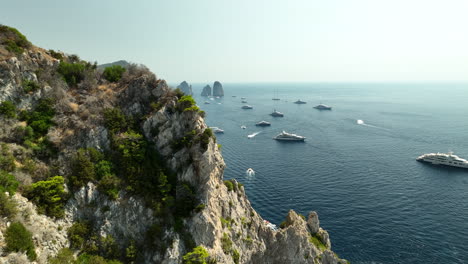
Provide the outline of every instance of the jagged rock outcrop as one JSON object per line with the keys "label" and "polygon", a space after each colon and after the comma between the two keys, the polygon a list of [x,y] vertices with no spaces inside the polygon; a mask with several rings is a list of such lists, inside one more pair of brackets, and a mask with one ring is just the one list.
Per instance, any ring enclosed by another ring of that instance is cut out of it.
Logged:
{"label": "jagged rock outcrop", "polygon": [[224,91],[222,85],[219,81],[215,81],[213,85],[213,96],[224,96]]}
{"label": "jagged rock outcrop", "polygon": [[201,93],[201,96],[211,96],[212,92],[211,86],[210,85],[206,85],[203,89]]}
{"label": "jagged rock outcrop", "polygon": [[[195,111],[177,111],[178,99],[163,80],[157,79],[155,75],[142,68],[128,68],[128,75],[116,84],[94,82],[86,80],[72,88],[68,87],[60,77],[55,74],[58,60],[50,56],[50,52],[34,47],[19,55],[3,53],[0,63],[0,103],[6,100],[14,101],[20,109],[28,109],[41,98],[50,97],[56,98],[54,124],[46,136],[59,151],[58,157],[45,164],[64,176],[71,172],[68,163],[79,147],[92,147],[104,151],[109,150],[111,143],[110,132],[103,123],[102,112],[108,108],[117,107],[135,120],[135,127],[141,129],[145,138],[159,154],[166,164],[176,175],[178,181],[190,183],[197,192],[195,197],[204,205],[181,220],[184,227],[184,233],[169,225],[162,225],[166,219],[156,213],[137,195],[132,195],[122,189],[115,200],[109,199],[91,182],[69,194],[70,198],[65,206],[65,218],[55,219],[37,213],[36,206],[18,193],[13,196],[20,211],[15,220],[22,222],[30,230],[34,230],[33,239],[38,257],[37,263],[47,263],[48,258],[56,255],[59,249],[69,246],[67,231],[72,224],[79,220],[91,221],[96,232],[103,237],[112,236],[123,250],[132,241],[140,245],[138,263],[155,263],[174,264],[182,262],[182,257],[191,249],[187,247],[187,236],[192,237],[195,245],[203,246],[217,263],[323,263],[328,264],[347,263],[332,252],[328,233],[320,227],[317,214],[311,211],[307,221],[291,210],[287,215],[285,227],[278,230],[272,230],[250,204],[243,186],[235,180],[230,181],[231,189],[224,184],[223,175],[225,164],[214,137],[206,138],[206,146],[199,142],[176,148],[173,144],[189,133],[203,135],[207,127],[201,115]],[[165,228],[159,231],[167,246],[161,250],[156,251],[145,245],[150,227],[154,222]],[[0,141],[15,142],[15,136],[11,131],[20,124],[14,121],[4,121],[0,130]],[[23,253],[10,253],[0,252],[0,263],[23,263],[27,261]],[[24,79],[40,80],[40,88],[26,94],[21,84]],[[8,222],[0,218],[0,247],[4,246],[4,233]],[[35,75],[39,68],[43,72],[51,72],[46,79]],[[208,84],[202,92],[203,97],[211,95],[211,88]],[[215,82],[217,89],[217,96],[223,96],[221,83]],[[325,247],[318,246],[311,241],[312,236],[320,241]]]}
{"label": "jagged rock outcrop", "polygon": [[190,85],[185,81],[181,82],[177,87],[178,88],[185,94],[189,95],[193,95],[192,86],[193,85]]}

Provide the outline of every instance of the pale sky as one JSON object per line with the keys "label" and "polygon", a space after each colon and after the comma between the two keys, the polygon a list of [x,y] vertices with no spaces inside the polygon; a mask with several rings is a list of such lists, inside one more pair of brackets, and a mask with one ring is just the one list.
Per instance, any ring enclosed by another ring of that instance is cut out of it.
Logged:
{"label": "pale sky", "polygon": [[0,23],[15,27],[25,34],[35,45],[79,55],[83,59],[105,63],[122,59],[147,65],[160,78],[176,83],[186,80],[190,82],[210,82],[217,80],[224,82],[337,82],[356,81],[360,82],[385,81],[468,81],[468,0],[234,0],[134,0],[85,0],[75,1],[53,0],[0,0]]}

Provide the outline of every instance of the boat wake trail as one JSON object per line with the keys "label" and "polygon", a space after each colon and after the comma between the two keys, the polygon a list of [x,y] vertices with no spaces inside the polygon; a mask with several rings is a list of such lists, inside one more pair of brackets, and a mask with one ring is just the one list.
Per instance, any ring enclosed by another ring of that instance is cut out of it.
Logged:
{"label": "boat wake trail", "polygon": [[247,136],[249,139],[254,137],[260,133],[262,132],[260,131],[261,132],[256,132]]}
{"label": "boat wake trail", "polygon": [[386,130],[390,130],[385,128],[384,128],[368,124],[367,124],[362,120],[357,120],[356,124],[357,123],[359,125],[370,127],[378,129]]}

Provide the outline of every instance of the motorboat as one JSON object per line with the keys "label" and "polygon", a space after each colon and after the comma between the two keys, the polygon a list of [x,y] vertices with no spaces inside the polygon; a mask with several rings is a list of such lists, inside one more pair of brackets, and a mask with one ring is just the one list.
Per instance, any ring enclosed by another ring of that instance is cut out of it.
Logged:
{"label": "motorboat", "polygon": [[246,129],[246,126],[244,125],[241,126],[242,129]]}
{"label": "motorboat", "polygon": [[324,104],[319,104],[319,105],[312,107],[319,110],[332,110],[332,107]]}
{"label": "motorboat", "polygon": [[204,104],[210,104],[210,102],[206,101],[205,100]]}
{"label": "motorboat", "polygon": [[255,175],[255,171],[251,168],[248,168],[246,171],[246,175],[249,176],[254,176]]}
{"label": "motorboat", "polygon": [[240,108],[244,109],[253,109],[253,107],[249,105],[245,105]]}
{"label": "motorboat", "polygon": [[270,115],[274,117],[284,117],[284,114],[280,112],[275,109]]}
{"label": "motorboat", "polygon": [[224,133],[224,130],[217,127],[210,127],[211,130],[212,128],[213,133],[218,134]]}
{"label": "motorboat", "polygon": [[247,103],[247,101],[245,100],[240,101],[243,103]]}
{"label": "motorboat", "polygon": [[298,100],[293,103],[298,104],[306,104],[306,102],[299,99],[300,100]]}
{"label": "motorboat", "polygon": [[279,134],[275,137],[273,139],[281,141],[303,141],[306,139],[305,137],[290,133],[288,133],[284,131],[281,131],[283,132]]}
{"label": "motorboat", "polygon": [[260,126],[264,127],[267,126],[271,126],[271,123],[270,123],[266,121],[261,121],[257,123],[256,122],[256,126]]}

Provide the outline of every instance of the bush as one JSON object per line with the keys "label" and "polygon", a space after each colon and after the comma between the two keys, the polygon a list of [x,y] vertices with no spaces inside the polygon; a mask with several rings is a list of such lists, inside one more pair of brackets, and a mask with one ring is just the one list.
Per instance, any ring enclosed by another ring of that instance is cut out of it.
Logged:
{"label": "bush", "polygon": [[239,264],[240,255],[238,251],[235,249],[233,250],[232,251],[232,257],[235,264]]}
{"label": "bush", "polygon": [[229,191],[233,191],[234,189],[234,183],[233,185],[232,181],[228,180],[225,180],[224,183],[228,190]]}
{"label": "bush", "polygon": [[83,247],[84,243],[88,238],[90,234],[90,228],[88,223],[86,222],[75,222],[68,230],[67,232],[69,241],[70,241],[70,247],[74,249],[80,249]]}
{"label": "bush", "polygon": [[113,133],[121,132],[127,129],[128,127],[127,120],[126,116],[122,113],[120,109],[116,108],[109,108],[104,111],[104,124],[109,131]]}
{"label": "bush", "polygon": [[52,57],[56,59],[61,60],[63,59],[63,55],[59,52],[57,52],[51,49],[49,49],[49,52]]}
{"label": "bush", "polygon": [[16,106],[10,101],[5,101],[0,104],[0,115],[2,115],[8,118],[12,118],[16,117]]}
{"label": "bush", "polygon": [[0,191],[0,216],[9,218],[9,219],[13,218],[16,214],[17,212],[16,203],[2,191]]}
{"label": "bush", "polygon": [[29,261],[34,261],[37,256],[35,252],[34,245],[32,238],[32,234],[22,224],[18,222],[14,222],[6,229],[5,236],[6,248],[4,249],[8,252],[25,252],[28,257]]}
{"label": "bush", "polygon": [[14,43],[18,46],[23,48],[27,48],[31,46],[31,44],[23,34],[19,32],[16,28],[10,27],[4,25],[0,25],[0,33],[4,33],[5,34],[7,39],[10,40],[14,41]]}
{"label": "bush", "polygon": [[49,258],[48,263],[51,264],[75,264],[75,261],[73,251],[68,248],[61,248],[56,256],[52,258]]}
{"label": "bush", "polygon": [[70,177],[69,183],[71,187],[75,190],[79,189],[87,183],[91,181],[95,181],[96,177],[94,162],[99,160],[92,160],[95,159],[99,159],[99,155],[97,150],[90,148],[85,149],[79,149],[75,155],[72,159],[71,167],[72,171],[72,175]]}
{"label": "bush", "polygon": [[38,138],[43,136],[47,133],[49,128],[54,124],[52,120],[55,114],[55,110],[53,106],[54,105],[54,101],[50,99],[41,99],[36,106],[33,111],[22,111],[19,119],[26,121],[33,130],[35,137]]}
{"label": "bush", "polygon": [[198,111],[199,109],[196,105],[196,103],[192,96],[188,95],[181,96],[177,103],[176,109],[180,112],[187,111]]}
{"label": "bush", "polygon": [[24,49],[19,46],[18,45],[17,43],[11,40],[7,40],[5,43],[6,45],[6,49],[11,52],[18,54],[16,55],[21,55],[24,51]]}
{"label": "bush", "polygon": [[75,86],[85,78],[85,75],[86,65],[83,63],[78,62],[74,63],[69,63],[61,61],[59,65],[57,70],[59,74],[61,74],[63,78],[67,83],[70,86]]}
{"label": "bush", "polygon": [[15,178],[14,176],[4,171],[0,170],[0,192],[9,192],[10,195],[13,195],[16,191],[19,185],[19,183]]}
{"label": "bush", "polygon": [[27,80],[23,80],[22,87],[23,87],[23,91],[26,93],[34,92],[40,89],[40,88],[39,84],[33,81]]}
{"label": "bush", "polygon": [[64,205],[66,198],[66,194],[64,190],[64,178],[61,176],[55,176],[48,180],[42,181],[37,182],[28,187],[26,192],[26,196],[35,203],[38,208],[38,213],[43,213],[49,216],[54,217],[60,218],[64,216]]}
{"label": "bush", "polygon": [[6,143],[1,143],[3,144],[0,144],[0,170],[10,171],[8,172],[14,171],[16,167],[14,155],[9,151],[8,145],[4,144]]}
{"label": "bush", "polygon": [[215,142],[216,140],[212,131],[210,128],[206,128],[202,134],[200,138],[202,149],[204,153],[207,149],[209,142],[210,138],[213,138]]}
{"label": "bush", "polygon": [[126,69],[123,67],[119,65],[115,65],[113,66],[107,67],[104,69],[103,76],[105,79],[111,82],[115,82],[119,81],[122,77],[122,76]]}
{"label": "bush", "polygon": [[223,233],[223,237],[221,239],[221,245],[224,253],[226,254],[230,254],[232,249],[232,242],[227,233]]}
{"label": "bush", "polygon": [[205,248],[201,246],[198,246],[194,248],[193,251],[189,252],[183,256],[183,263],[186,264],[207,264],[209,260],[209,255]]}
{"label": "bush", "polygon": [[322,251],[326,250],[327,248],[323,243],[318,235],[310,235],[309,238],[309,242],[311,243],[317,248]]}

